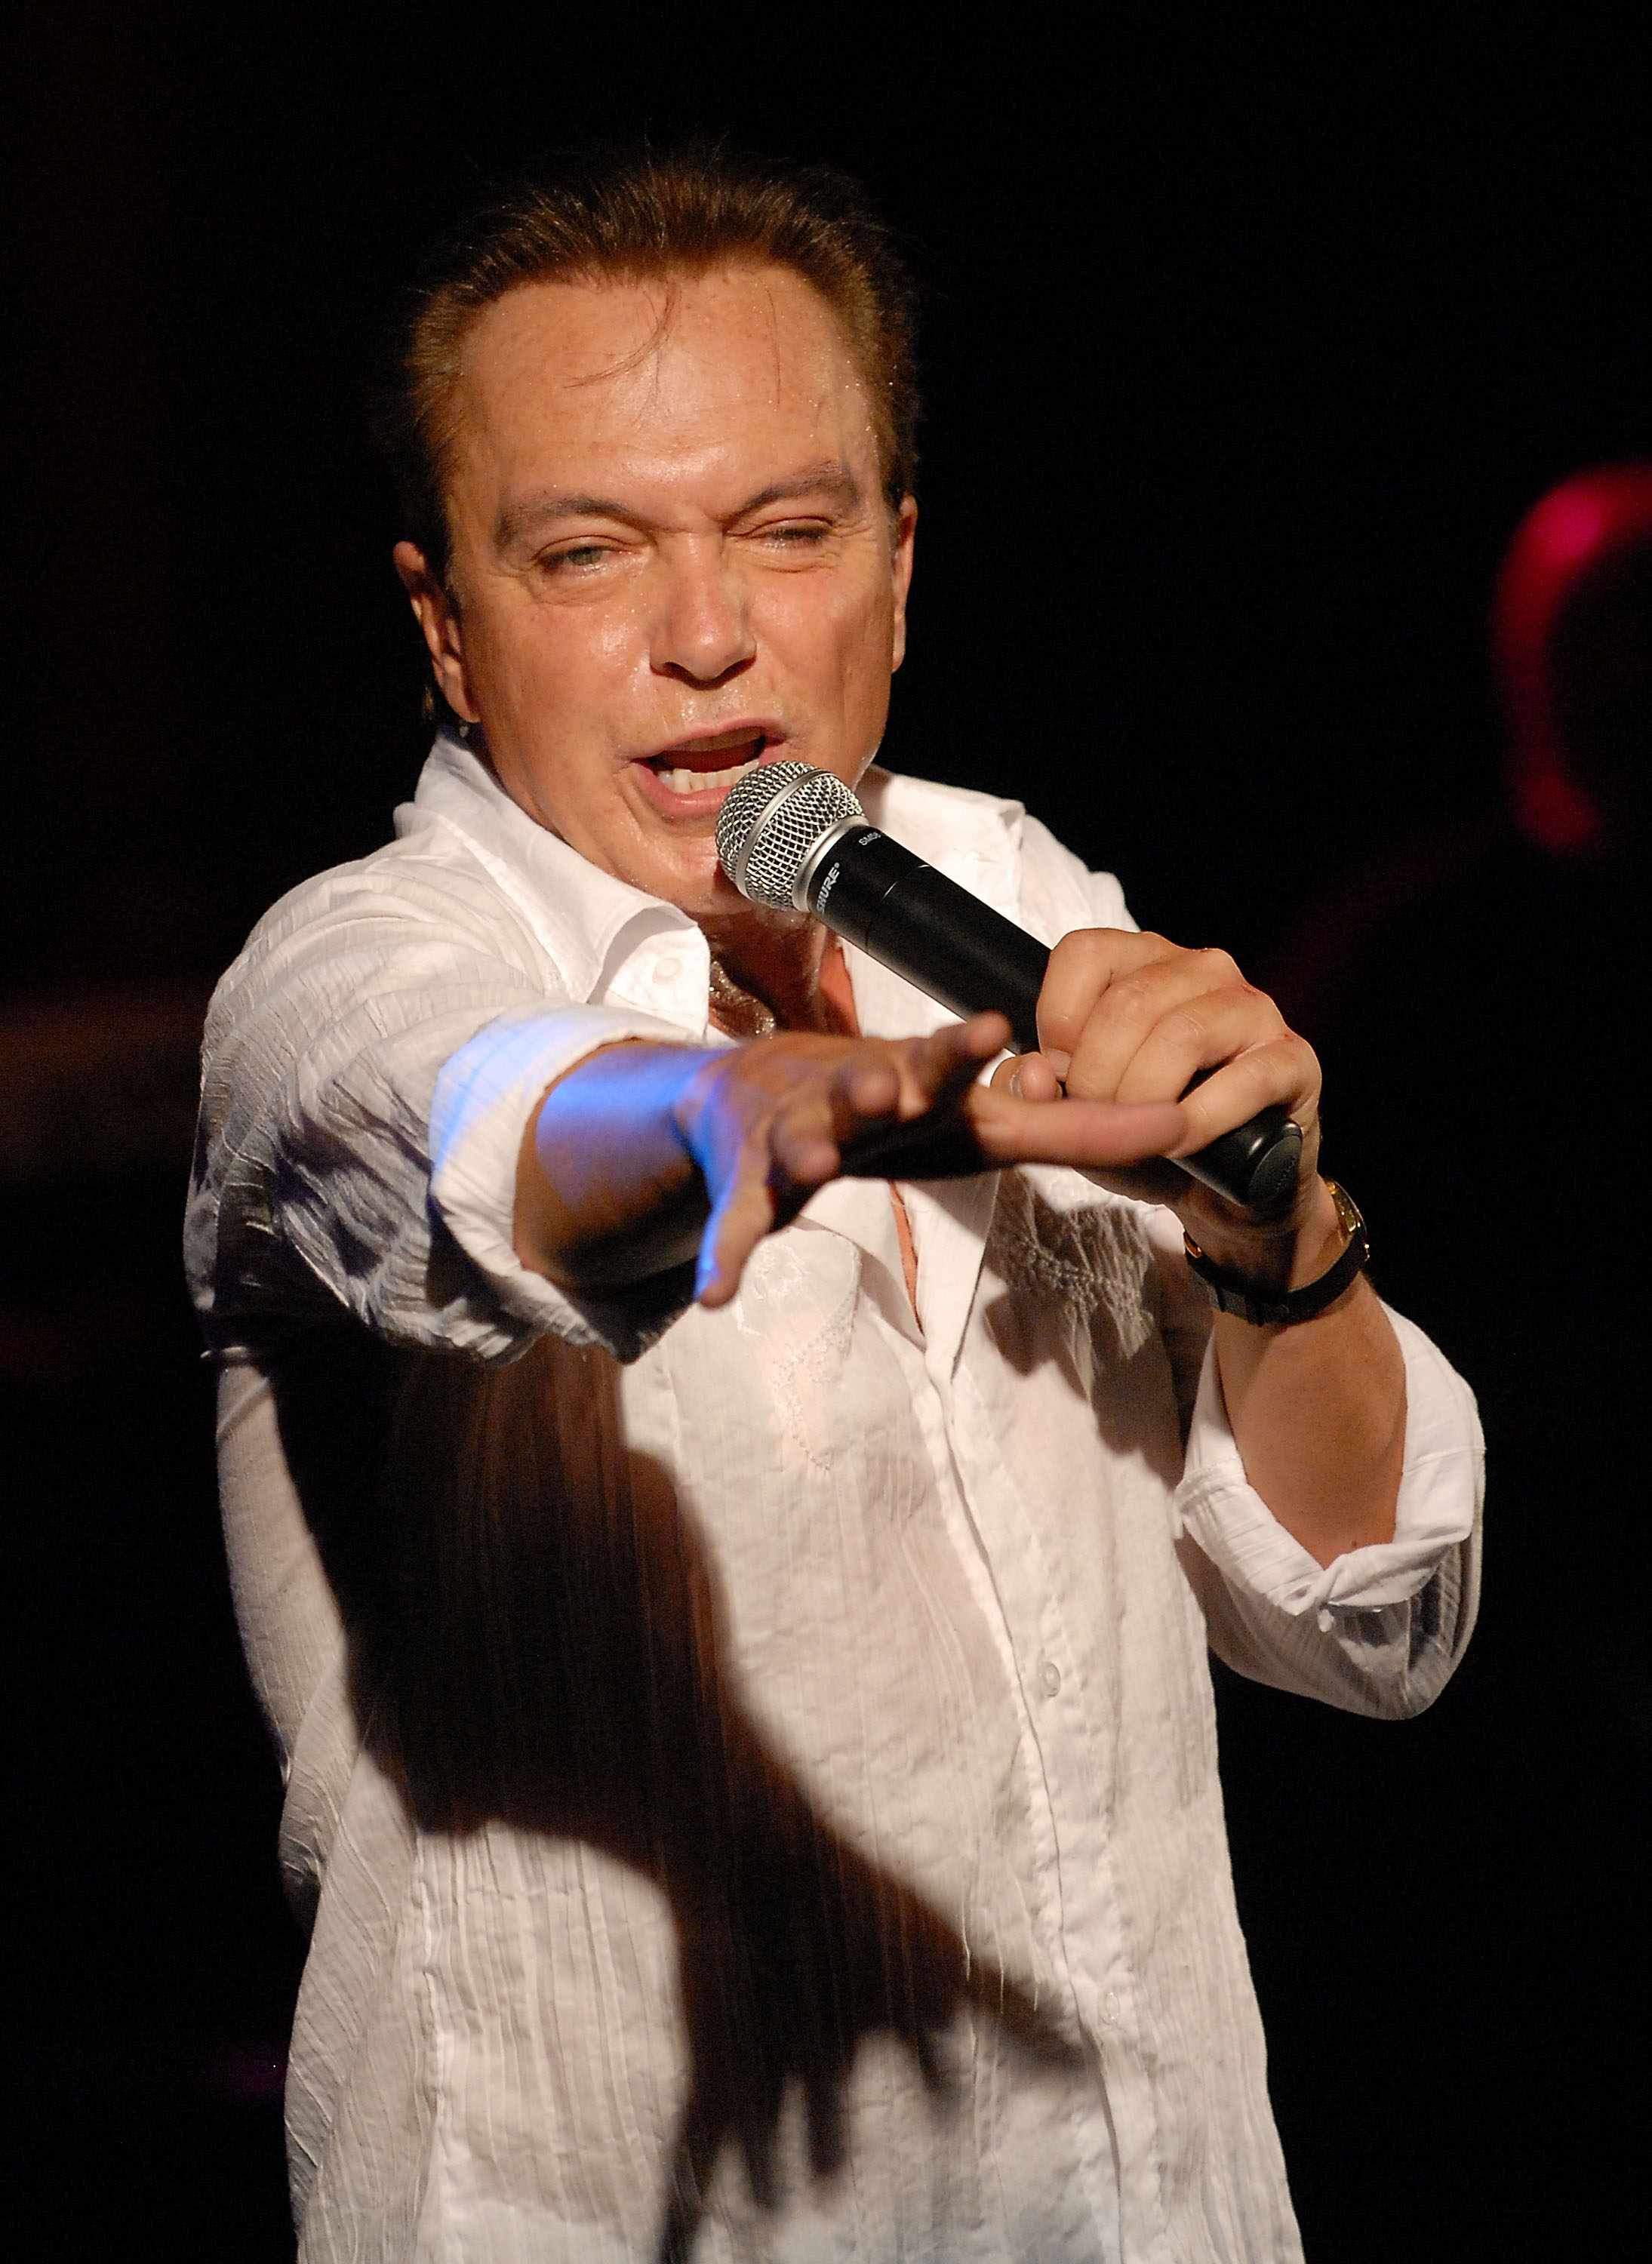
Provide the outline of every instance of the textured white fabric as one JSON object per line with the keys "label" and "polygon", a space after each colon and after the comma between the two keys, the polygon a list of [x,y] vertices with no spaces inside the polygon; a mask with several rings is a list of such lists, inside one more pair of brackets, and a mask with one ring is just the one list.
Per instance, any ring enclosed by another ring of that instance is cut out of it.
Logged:
{"label": "textured white fabric", "polygon": [[[1424,1337],[1400,1321],[1409,1405],[1397,1538],[1322,1569],[1273,1521],[1243,1476],[1172,1220],[1052,1168],[903,1188],[918,1257],[915,1319],[884,1186],[838,1181],[758,1252],[730,1309],[680,1310],[681,1285],[606,1305],[568,1299],[516,1263],[509,1230],[518,1149],[532,1101],[560,1069],[617,1035],[707,1038],[706,943],[685,917],[598,873],[506,801],[466,749],[440,740],[385,850],[308,884],[274,908],[219,989],[209,1020],[189,1268],[221,1374],[220,1457],[232,1577],[251,1668],[288,1769],[282,1862],[312,1936],[289,2070],[289,2141],[305,2264],[538,2264],[655,2254],[693,2055],[679,1993],[680,1916],[648,1866],[588,1834],[485,1810],[460,1829],[417,1825],[380,1740],[342,1554],[294,1446],[308,1346],[344,1310],[391,1346],[460,1353],[540,1455],[543,1514],[513,1564],[612,1527],[617,1469],[634,1507],[649,1488],[676,1563],[705,1567],[720,1665],[750,1747],[841,1846],[955,1929],[960,1970],[1002,1971],[1077,2050],[1072,2064],[1039,2064],[975,2001],[952,2024],[950,2097],[931,2099],[907,2049],[886,2033],[862,2042],[847,2086],[848,2166],[824,2186],[809,2179],[795,2100],[780,2117],[781,2206],[757,2210],[731,2149],[720,2160],[696,2256],[1277,2264],[1299,2254],[1224,1843],[1206,1644],[1250,1675],[1372,1714],[1414,1714],[1440,1690],[1474,1615],[1481,1447],[1471,1396]],[[1128,920],[1115,882],[1090,874],[1015,804],[873,773],[866,803],[890,831],[1042,936]],[[933,1028],[942,1010],[851,952],[858,1015],[872,1034]],[[631,1701],[591,1653],[604,1732]]]}

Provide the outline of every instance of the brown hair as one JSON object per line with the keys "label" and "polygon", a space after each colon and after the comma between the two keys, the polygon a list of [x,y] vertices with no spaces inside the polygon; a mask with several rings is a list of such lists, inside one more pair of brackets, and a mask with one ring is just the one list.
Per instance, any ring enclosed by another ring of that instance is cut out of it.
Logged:
{"label": "brown hair", "polygon": [[670,152],[621,151],[540,171],[477,209],[443,242],[410,291],[395,337],[390,374],[373,403],[373,430],[396,481],[407,536],[419,545],[434,573],[445,577],[450,546],[444,504],[445,460],[453,435],[453,395],[466,337],[481,313],[515,287],[556,279],[608,277],[642,280],[699,273],[724,262],[773,264],[793,270],[817,290],[836,315],[858,366],[872,410],[885,493],[893,509],[913,487],[917,412],[912,284],[888,233],[853,181],[829,167],[789,165],[735,154],[718,143]]}

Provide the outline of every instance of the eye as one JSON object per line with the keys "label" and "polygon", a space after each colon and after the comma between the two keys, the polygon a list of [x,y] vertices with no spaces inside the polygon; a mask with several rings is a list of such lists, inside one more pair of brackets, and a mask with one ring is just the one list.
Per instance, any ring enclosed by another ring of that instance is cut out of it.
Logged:
{"label": "eye", "polygon": [[756,530],[759,539],[783,548],[803,548],[821,544],[832,531],[830,521],[816,519],[794,519],[772,523]]}
{"label": "eye", "polygon": [[542,554],[536,562],[542,572],[555,574],[563,571],[587,572],[601,565],[612,555],[612,545],[591,541],[574,544],[564,548]]}

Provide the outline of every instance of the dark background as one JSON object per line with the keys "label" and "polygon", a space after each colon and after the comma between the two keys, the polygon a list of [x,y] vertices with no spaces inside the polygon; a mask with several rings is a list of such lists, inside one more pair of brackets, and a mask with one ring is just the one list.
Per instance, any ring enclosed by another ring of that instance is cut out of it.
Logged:
{"label": "dark background", "polygon": [[[1290,979],[1337,913],[1396,861],[1438,877],[1315,1001],[1336,1158],[1373,1219],[1387,1292],[1436,1333],[1482,1393],[1496,1487],[1486,1620],[1466,1668],[1433,1714],[1402,1729],[1350,1721],[1222,1680],[1222,1739],[1240,1896],[1271,2035],[1273,2089],[1313,2264],[1588,2253],[1637,2197],[1646,2128],[1644,1898],[1634,1861],[1652,1717],[1637,1602],[1647,1570],[1632,1422],[1645,1351],[1622,1165],[1623,1122],[1598,1119],[1641,1051],[1637,888],[1432,848],[1482,836],[1499,776],[1483,622],[1496,560],[1523,509],[1580,465],[1652,455],[1652,66],[1599,10],[1014,9],[988,16],[641,8],[242,12],[33,4],[4,58],[6,228],[4,828],[0,828],[0,1365],[10,1556],[11,1983],[0,2065],[28,2158],[11,2253],[135,2260],[290,2258],[279,2159],[279,2064],[299,1954],[275,1884],[276,1773],[243,1678],[215,1531],[208,1397],[176,1264],[193,1041],[209,982],[281,889],[380,840],[422,758],[419,650],[387,555],[398,528],[361,432],[360,385],[387,294],[431,229],[489,174],[568,134],[706,129],[859,171],[909,242],[927,291],[919,584],[886,755],[894,766],[1021,795],[1081,853],[1121,873],[1141,919]],[[1477,1143],[1500,1144],[1508,1054],[1537,1060],[1519,1095],[1570,1128],[1488,1196]],[[1598,1051],[1555,1038],[1577,998],[1606,994]],[[1604,887],[1634,918],[1590,928]],[[1627,1288],[1599,1302],[1608,1242]]]}

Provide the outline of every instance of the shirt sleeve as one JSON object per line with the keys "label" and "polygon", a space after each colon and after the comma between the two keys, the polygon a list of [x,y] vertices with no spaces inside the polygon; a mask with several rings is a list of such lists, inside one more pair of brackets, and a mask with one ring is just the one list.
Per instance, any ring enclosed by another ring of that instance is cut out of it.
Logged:
{"label": "shirt sleeve", "polygon": [[533,1101],[553,1080],[594,1049],[624,1037],[687,1043],[682,1029],[639,1012],[588,1005],[559,994],[499,931],[496,910],[466,904],[462,889],[410,874],[372,886],[358,867],[309,884],[271,915],[220,986],[209,1014],[203,1057],[202,1101],[185,1245],[192,1292],[213,1348],[226,1354],[249,1350],[275,1330],[344,1308],[387,1341],[446,1349],[493,1363],[513,1359],[547,1330],[632,1358],[686,1303],[689,1283],[674,1274],[626,1298],[576,1299],[520,1266],[511,1246],[517,1155]]}
{"label": "shirt sleeve", "polygon": [[1394,1540],[1351,1550],[1323,1567],[1276,1520],[1247,1480],[1223,1402],[1213,1344],[1206,1348],[1177,1507],[1213,1647],[1223,1662],[1252,1679],[1372,1716],[1405,1717],[1421,1711],[1438,1694],[1470,1637],[1477,1607],[1484,1448],[1473,1394],[1426,1336],[1402,1316],[1389,1312],[1405,1366],[1407,1424]]}
{"label": "shirt sleeve", "polygon": [[[1415,1325],[1390,1313],[1405,1363],[1408,1421],[1395,1540],[1347,1553],[1322,1568],[1274,1518],[1246,1478],[1223,1404],[1206,1305],[1182,1262],[1182,1231],[1170,1212],[1153,1212],[1148,1231],[1159,1261],[1161,1324],[1185,1440],[1184,1474],[1175,1498],[1185,1564],[1200,1598],[1211,1647],[1228,1665],[1252,1679],[1368,1715],[1405,1716],[1424,1709],[1442,1689],[1470,1636],[1477,1607],[1484,1450],[1473,1393]],[[1078,925],[1134,927],[1116,878],[1088,870],[1031,816],[1024,824],[1022,900],[1031,923],[1053,938]]]}

